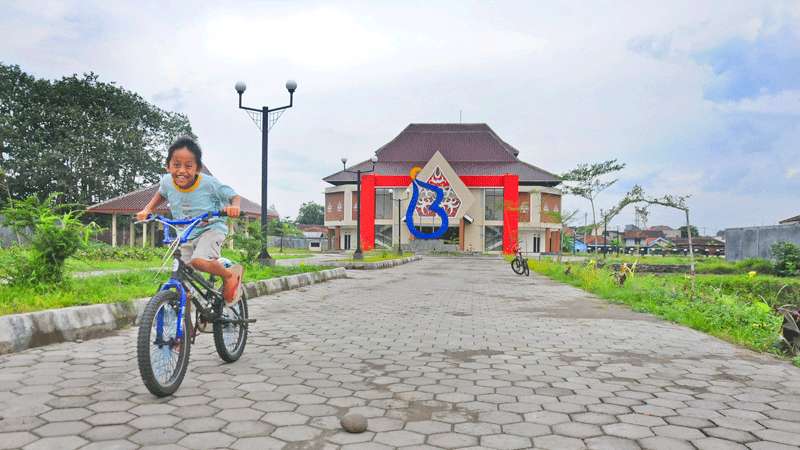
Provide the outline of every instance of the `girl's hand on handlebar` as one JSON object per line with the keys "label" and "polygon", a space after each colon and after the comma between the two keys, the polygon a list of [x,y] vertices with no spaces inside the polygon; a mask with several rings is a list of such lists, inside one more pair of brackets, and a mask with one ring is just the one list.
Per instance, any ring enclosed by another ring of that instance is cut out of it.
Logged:
{"label": "girl's hand on handlebar", "polygon": [[237,217],[239,216],[241,211],[239,206],[234,206],[230,205],[223,208],[223,211],[227,216],[232,217]]}
{"label": "girl's hand on handlebar", "polygon": [[149,217],[151,213],[151,211],[145,209],[136,213],[136,218],[138,222],[146,221]]}

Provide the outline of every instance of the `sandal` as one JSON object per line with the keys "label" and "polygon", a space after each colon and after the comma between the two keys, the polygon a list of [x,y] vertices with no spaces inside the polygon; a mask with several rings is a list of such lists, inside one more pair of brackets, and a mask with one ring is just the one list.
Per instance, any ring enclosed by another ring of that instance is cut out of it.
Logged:
{"label": "sandal", "polygon": [[230,307],[238,303],[241,298],[241,282],[244,270],[243,266],[237,264],[230,267],[229,270],[234,273],[233,282],[229,283],[223,283],[223,298],[226,302],[226,306]]}

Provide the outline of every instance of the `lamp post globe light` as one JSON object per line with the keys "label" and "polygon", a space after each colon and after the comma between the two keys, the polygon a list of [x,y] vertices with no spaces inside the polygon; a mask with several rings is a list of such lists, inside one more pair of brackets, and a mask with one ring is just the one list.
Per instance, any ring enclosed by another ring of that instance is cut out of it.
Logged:
{"label": "lamp post globe light", "polygon": [[261,202],[261,226],[263,239],[260,252],[258,257],[259,261],[262,265],[274,265],[275,261],[271,257],[268,252],[268,199],[267,195],[268,161],[268,141],[269,131],[286,109],[293,107],[293,95],[297,87],[297,83],[293,80],[288,80],[285,86],[290,95],[290,101],[288,105],[277,108],[269,108],[267,105],[260,108],[255,108],[247,107],[242,105],[242,96],[246,89],[246,84],[241,81],[236,82],[234,87],[238,95],[238,104],[239,108],[245,110],[262,133],[262,159]]}
{"label": "lamp post globe light", "polygon": [[374,172],[376,163],[378,162],[377,156],[373,155],[370,159],[371,166],[369,170],[360,168],[353,170],[346,167],[347,158],[340,158],[343,165],[343,172],[356,174],[357,182],[357,189],[359,201],[358,210],[357,222],[356,239],[357,247],[353,255],[353,260],[363,260],[363,252],[361,248],[360,230],[361,226],[361,206],[360,202],[361,192],[360,185],[361,187],[361,175],[364,173]]}

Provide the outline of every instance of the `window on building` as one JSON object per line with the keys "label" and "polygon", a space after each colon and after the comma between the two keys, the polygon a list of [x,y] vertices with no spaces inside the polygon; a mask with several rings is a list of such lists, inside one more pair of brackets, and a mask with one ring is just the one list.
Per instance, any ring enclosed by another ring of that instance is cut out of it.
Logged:
{"label": "window on building", "polygon": [[384,189],[380,188],[375,190],[375,219],[392,219],[392,189]]}
{"label": "window on building", "polygon": [[485,189],[485,220],[503,220],[503,189]]}
{"label": "window on building", "polygon": [[497,251],[502,250],[503,236],[503,226],[485,226],[484,228],[485,232],[484,237],[485,251]]}
{"label": "window on building", "polygon": [[375,248],[391,249],[393,240],[393,225],[375,225]]}

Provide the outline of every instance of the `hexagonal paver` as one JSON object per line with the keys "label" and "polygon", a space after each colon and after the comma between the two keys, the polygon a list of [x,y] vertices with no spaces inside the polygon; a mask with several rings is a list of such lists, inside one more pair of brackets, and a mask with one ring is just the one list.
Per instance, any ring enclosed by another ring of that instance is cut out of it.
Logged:
{"label": "hexagonal paver", "polygon": [[272,436],[279,439],[290,442],[307,441],[312,440],[322,433],[322,430],[304,425],[297,425],[293,426],[286,426],[278,428],[272,433]]}
{"label": "hexagonal paver", "polygon": [[21,448],[27,444],[39,439],[36,436],[28,432],[10,432],[8,433],[0,433],[0,449],[4,450],[9,449]]}
{"label": "hexagonal paver", "polygon": [[138,430],[126,425],[109,425],[105,426],[94,426],[82,433],[81,436],[92,442],[119,439],[124,439],[136,432]]}
{"label": "hexagonal paver", "polygon": [[501,434],[492,435],[482,436],[480,439],[480,445],[486,447],[505,450],[522,449],[531,448],[531,440],[527,438],[520,436]]}
{"label": "hexagonal paver", "polygon": [[156,428],[152,429],[142,430],[130,436],[129,440],[144,446],[146,445],[169,444],[176,443],[185,436],[185,433],[173,428]]}
{"label": "hexagonal paver", "polygon": [[34,432],[40,436],[45,437],[63,436],[68,435],[79,434],[91,428],[91,426],[83,422],[70,421],[72,422],[55,422],[44,425],[34,430]]}
{"label": "hexagonal paver", "polygon": [[491,411],[489,412],[481,412],[478,417],[479,420],[485,422],[498,424],[502,425],[507,424],[521,422],[523,419],[521,415],[513,413],[502,411]]}
{"label": "hexagonal paver", "polygon": [[266,413],[261,419],[262,421],[267,422],[279,427],[289,425],[299,425],[304,424],[309,421],[310,417],[304,415],[291,412],[280,412],[278,413]]}
{"label": "hexagonal paver", "polygon": [[570,421],[570,418],[566,414],[547,411],[541,411],[537,412],[529,413],[524,415],[525,421],[535,423],[546,425],[552,425],[556,424]]}
{"label": "hexagonal paver", "polygon": [[250,437],[238,439],[231,447],[236,450],[278,450],[282,449],[287,445],[284,442],[267,436],[262,436],[258,437]]}
{"label": "hexagonal paver", "polygon": [[654,435],[650,429],[643,426],[625,423],[616,423],[602,426],[602,430],[607,434],[635,440],[647,437]]}
{"label": "hexagonal paver", "polygon": [[599,426],[576,422],[567,422],[553,425],[552,428],[553,434],[577,438],[587,438],[603,434]]}
{"label": "hexagonal paver", "polygon": [[437,448],[460,448],[472,446],[477,444],[478,440],[476,437],[464,434],[448,432],[450,433],[443,433],[430,435],[427,442]]}
{"label": "hexagonal paver", "polygon": [[24,447],[25,450],[49,450],[53,449],[66,450],[71,450],[80,448],[88,443],[85,439],[75,436],[61,436],[59,437],[49,437],[38,440]]}
{"label": "hexagonal paver", "polygon": [[402,430],[394,431],[379,433],[377,433],[374,439],[377,442],[396,447],[400,447],[414,445],[423,443],[425,439],[425,436],[418,433]]}
{"label": "hexagonal paver", "polygon": [[428,435],[438,433],[443,433],[451,430],[451,426],[450,424],[438,421],[417,421],[406,423],[405,428],[406,430]]}
{"label": "hexagonal paver", "polygon": [[464,422],[466,423],[454,424],[454,432],[477,436],[497,434],[502,432],[502,427],[501,425],[483,422]]}
{"label": "hexagonal paver", "polygon": [[236,439],[236,438],[220,432],[205,432],[201,433],[195,433],[189,434],[179,441],[178,444],[191,449],[202,449],[225,448],[230,446]]}

